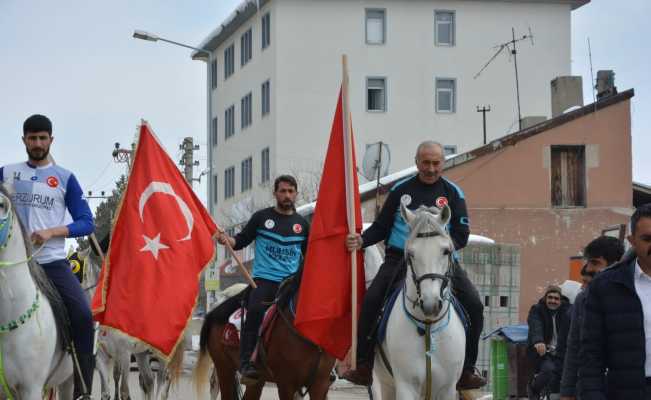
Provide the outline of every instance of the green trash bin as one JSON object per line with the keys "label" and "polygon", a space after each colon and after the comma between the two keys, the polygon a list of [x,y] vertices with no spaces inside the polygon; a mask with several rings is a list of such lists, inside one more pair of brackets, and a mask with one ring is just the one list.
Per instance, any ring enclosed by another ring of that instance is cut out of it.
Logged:
{"label": "green trash bin", "polygon": [[491,341],[491,382],[492,386],[493,400],[505,400],[509,398],[509,380],[507,343],[502,337],[494,337]]}

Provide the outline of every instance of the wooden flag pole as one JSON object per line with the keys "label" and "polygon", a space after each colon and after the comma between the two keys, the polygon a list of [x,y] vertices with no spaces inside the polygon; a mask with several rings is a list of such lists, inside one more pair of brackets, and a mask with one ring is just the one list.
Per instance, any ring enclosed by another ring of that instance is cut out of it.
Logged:
{"label": "wooden flag pole", "polygon": [[[246,281],[254,288],[258,288],[248,271],[239,258],[236,254],[234,249],[231,246],[229,241],[227,240],[225,246],[228,251],[233,259],[234,259]],[[224,232],[218,228],[218,233],[223,234]]]}
{"label": "wooden flag pole", "polygon": [[[345,156],[346,199],[348,228],[350,234],[356,234],[354,187],[354,172],[352,169],[353,154],[348,91],[349,85],[347,56],[344,54],[342,58],[343,75],[342,82],[342,102],[344,146]],[[357,251],[355,250],[350,253],[351,259],[351,319],[351,348],[350,352],[351,356],[351,368],[356,370],[357,327]]]}

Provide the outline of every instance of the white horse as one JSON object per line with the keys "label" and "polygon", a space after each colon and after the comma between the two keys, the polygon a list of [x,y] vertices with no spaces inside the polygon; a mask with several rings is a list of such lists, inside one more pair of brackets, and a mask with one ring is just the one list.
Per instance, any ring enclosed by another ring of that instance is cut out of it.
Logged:
{"label": "white horse", "polygon": [[386,336],[376,356],[374,367],[374,375],[381,388],[382,400],[399,399],[456,400],[456,383],[461,375],[465,352],[465,331],[462,323],[450,300],[450,277],[452,262],[453,243],[445,228],[451,217],[451,212],[448,206],[442,209],[422,207],[413,212],[401,205],[401,215],[411,228],[405,248],[407,267],[407,276],[389,317]]}
{"label": "white horse", "polygon": [[44,390],[58,387],[60,399],[73,399],[73,367],[72,358],[63,350],[52,309],[45,295],[35,284],[35,280],[49,281],[40,267],[31,261],[31,247],[26,232],[19,222],[12,205],[9,194],[4,186],[0,185],[0,364],[4,373],[0,372],[0,399],[42,400]]}

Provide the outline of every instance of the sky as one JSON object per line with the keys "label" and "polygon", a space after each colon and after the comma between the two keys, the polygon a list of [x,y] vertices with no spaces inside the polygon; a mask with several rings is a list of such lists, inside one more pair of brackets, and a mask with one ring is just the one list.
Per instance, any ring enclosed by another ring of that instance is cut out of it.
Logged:
{"label": "sky", "polygon": [[[90,1],[0,0],[0,164],[23,161],[26,157],[21,140],[23,120],[33,113],[42,113],[53,120],[55,138],[51,152],[58,163],[74,172],[85,191],[110,192],[119,175],[127,170],[125,164],[115,163],[111,155],[117,141],[125,148],[132,141],[141,117],[148,121],[175,163],[180,159],[179,146],[185,136],[192,136],[201,149],[194,154],[201,164],[195,171],[195,178],[206,168],[206,66],[204,62],[190,60],[190,50],[162,42],[149,42],[131,38],[135,29],[145,30],[174,41],[196,46],[239,4],[241,0],[188,0]],[[651,12],[651,2],[644,0],[607,1],[595,0],[572,13],[572,74],[583,76],[585,103],[592,102],[587,41],[590,37],[594,71],[613,68],[618,90],[636,89],[632,101],[633,175],[635,181],[651,185],[651,158],[645,154],[651,147],[651,113],[645,112],[651,105],[651,55],[647,41],[651,34],[651,25],[647,20]],[[202,199],[206,198],[206,176],[194,188]],[[100,200],[90,199],[93,211]]]}

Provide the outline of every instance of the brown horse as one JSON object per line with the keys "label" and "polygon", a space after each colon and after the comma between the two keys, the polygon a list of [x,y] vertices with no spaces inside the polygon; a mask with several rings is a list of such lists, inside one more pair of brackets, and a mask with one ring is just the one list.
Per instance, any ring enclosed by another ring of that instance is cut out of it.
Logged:
{"label": "brown horse", "polygon": [[[293,316],[288,304],[277,308],[277,313],[264,334],[259,340],[258,354],[256,365],[263,375],[258,384],[246,387],[245,400],[259,399],[265,382],[275,382],[278,389],[279,400],[293,400],[296,394],[304,390],[314,400],[325,400],[331,383],[330,374],[336,360],[313,343],[299,334],[293,326]],[[214,320],[209,312],[204,321],[201,331],[200,351],[195,372],[195,383],[198,393],[202,393],[208,379],[209,364],[208,353],[213,361],[218,378],[222,400],[236,400],[240,398],[239,382],[235,374],[239,366],[239,347],[226,345],[223,340],[225,324]]]}

